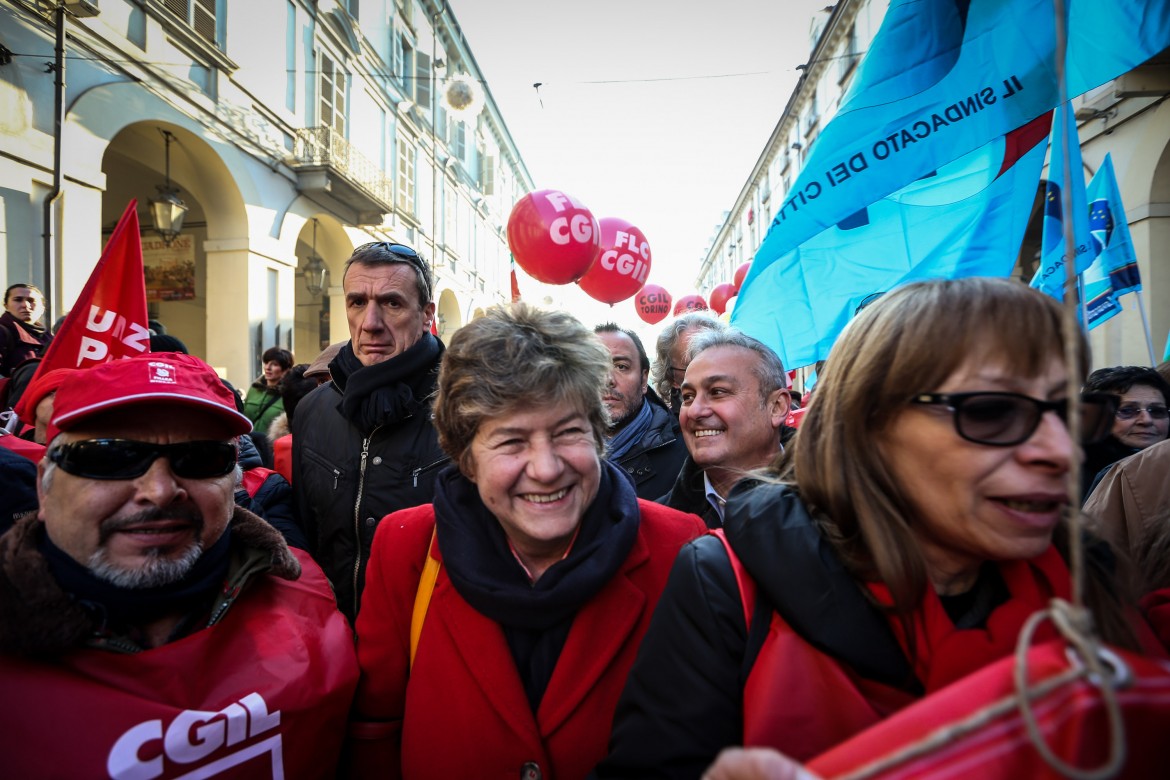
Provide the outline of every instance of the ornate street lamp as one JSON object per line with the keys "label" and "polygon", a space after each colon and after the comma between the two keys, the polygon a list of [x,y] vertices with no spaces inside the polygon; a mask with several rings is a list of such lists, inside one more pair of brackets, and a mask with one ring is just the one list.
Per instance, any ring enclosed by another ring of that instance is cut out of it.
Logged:
{"label": "ornate street lamp", "polygon": [[311,252],[302,271],[302,275],[305,281],[306,288],[309,294],[314,297],[321,295],[326,286],[326,282],[329,272],[322,259],[316,252],[316,236],[318,220],[313,218],[313,235]]}
{"label": "ornate street lamp", "polygon": [[174,136],[167,130],[161,130],[165,140],[165,184],[155,186],[158,191],[157,195],[149,201],[154,230],[161,236],[165,245],[169,246],[181,231],[184,219],[190,208],[178,197],[179,190],[171,184],[169,173],[169,148]]}

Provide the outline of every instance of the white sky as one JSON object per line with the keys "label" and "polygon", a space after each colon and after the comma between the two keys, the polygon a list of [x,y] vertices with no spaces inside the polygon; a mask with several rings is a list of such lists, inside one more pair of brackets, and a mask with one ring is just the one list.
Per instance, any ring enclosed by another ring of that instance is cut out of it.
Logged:
{"label": "white sky", "polygon": [[[597,218],[620,217],[643,229],[651,247],[652,266],[648,281],[664,286],[676,299],[693,291],[698,266],[724,210],[730,209],[781,115],[799,76],[794,67],[810,57],[809,21],[813,12],[832,4],[822,0],[586,0],[448,0],[537,189],[561,189],[586,204]],[[595,302],[575,287],[567,297],[571,309],[589,325],[610,318],[626,326],[655,333],[661,326],[646,326],[635,314],[632,299],[609,307]]]}

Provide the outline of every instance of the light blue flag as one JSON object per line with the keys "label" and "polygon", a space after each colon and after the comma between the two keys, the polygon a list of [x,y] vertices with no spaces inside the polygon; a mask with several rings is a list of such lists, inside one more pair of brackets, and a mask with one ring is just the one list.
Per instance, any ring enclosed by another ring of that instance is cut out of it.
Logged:
{"label": "light blue flag", "polygon": [[1095,261],[1082,277],[1082,285],[1086,302],[1086,312],[1088,320],[1088,329],[1091,330],[1107,321],[1121,312],[1123,308],[1120,302],[1115,295],[1110,278],[1099,263]]}
{"label": "light blue flag", "polygon": [[999,138],[901,190],[874,203],[768,265],[758,276],[755,289],[770,294],[739,295],[730,323],[772,347],[786,366],[805,366],[826,357],[836,337],[868,297],[916,279],[981,275],[1006,276],[1011,272],[1027,222],[1044,157],[1049,115],[1045,115],[1005,138]]}
{"label": "light blue flag", "polygon": [[[836,115],[815,141],[806,165],[775,216],[770,232],[777,257],[877,200],[1055,108],[1060,99],[1055,72],[1055,26],[1053,0],[894,0]],[[1134,67],[1170,45],[1170,0],[1112,0],[1108,3],[1074,0],[1068,3],[1067,94],[1077,96]],[[747,281],[767,263],[756,260]]]}
{"label": "light blue flag", "polygon": [[[1049,158],[1049,173],[1046,187],[1042,234],[1041,264],[1030,285],[1062,301],[1066,281],[1066,249],[1064,224],[1062,215],[1066,189],[1071,202],[1075,255],[1075,272],[1078,276],[1086,271],[1097,256],[1097,246],[1090,236],[1088,206],[1080,147],[1075,118],[1069,104],[1057,107],[1053,127]],[[1072,179],[1066,185],[1063,158],[1067,149]]]}
{"label": "light blue flag", "polygon": [[1127,292],[1141,291],[1141,280],[1136,257],[1112,163],[1111,155],[1107,153],[1102,164],[1090,184],[1087,192],[1089,204],[1089,226],[1093,242],[1098,251],[1097,258],[1084,274],[1084,285],[1090,329],[1114,316],[1122,310],[1119,298]]}
{"label": "light blue flag", "polygon": [[[814,262],[822,255],[808,252],[793,265],[792,251],[822,231],[831,230],[872,203],[940,170],[943,166],[1004,136],[1055,107],[1059,100],[1054,68],[1055,33],[1052,0],[893,0],[882,25],[836,115],[816,140],[801,174],[782,203],[742,287],[733,321],[780,314],[804,334],[788,333],[789,342],[805,344],[793,354],[810,352],[807,335],[823,342],[822,322],[842,319],[844,312],[827,308],[838,305],[842,296],[817,285],[835,275],[799,268],[801,262]],[[1077,95],[1125,72],[1170,45],[1170,0],[1118,0],[1108,3],[1075,0],[1070,3],[1067,74],[1068,94]],[[805,288],[799,308],[817,311],[817,321],[769,304],[774,299],[792,300]],[[857,288],[888,289],[887,268],[880,265],[867,282],[850,282]],[[839,259],[837,273],[850,277],[870,274],[869,267]],[[771,265],[783,261],[787,273],[768,273],[771,285],[758,282]]]}

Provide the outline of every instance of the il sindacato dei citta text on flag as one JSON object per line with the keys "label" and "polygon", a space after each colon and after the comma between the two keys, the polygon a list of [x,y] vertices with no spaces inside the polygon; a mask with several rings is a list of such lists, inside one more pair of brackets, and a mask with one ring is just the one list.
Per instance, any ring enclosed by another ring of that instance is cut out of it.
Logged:
{"label": "il sindacato dei citta text on flag", "polygon": [[907,124],[898,131],[874,142],[868,150],[860,150],[851,154],[847,153],[787,199],[774,218],[773,223],[782,223],[803,205],[819,197],[824,190],[823,180],[830,187],[835,187],[852,178],[865,174],[872,165],[896,164],[896,155],[912,145],[995,104],[1001,100],[1008,99],[1024,90],[1025,86],[1016,74],[1003,79],[1001,88],[986,86],[962,100],[949,104],[941,111],[935,112]]}

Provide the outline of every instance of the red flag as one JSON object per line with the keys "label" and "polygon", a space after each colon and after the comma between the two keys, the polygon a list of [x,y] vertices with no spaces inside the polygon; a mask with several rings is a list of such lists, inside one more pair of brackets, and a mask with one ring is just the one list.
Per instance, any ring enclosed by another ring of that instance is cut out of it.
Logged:
{"label": "red flag", "polygon": [[136,200],[132,200],[124,212],[80,295],[48,348],[34,376],[39,376],[56,368],[85,368],[112,360],[149,351],[149,332],[143,264]]}
{"label": "red flag", "polygon": [[514,256],[511,260],[510,283],[511,281],[511,302],[517,302],[521,300],[521,295],[518,282],[515,259]]}

